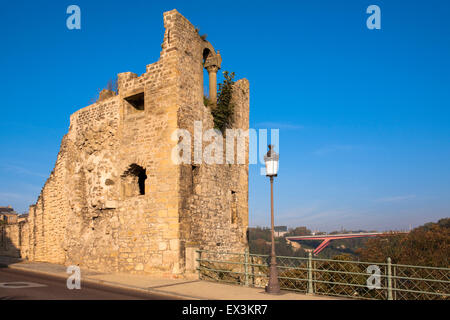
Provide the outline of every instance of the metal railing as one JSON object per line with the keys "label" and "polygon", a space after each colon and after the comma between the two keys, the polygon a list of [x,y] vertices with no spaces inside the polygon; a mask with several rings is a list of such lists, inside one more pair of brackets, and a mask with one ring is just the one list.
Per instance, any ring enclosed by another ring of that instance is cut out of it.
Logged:
{"label": "metal railing", "polygon": [[[439,268],[433,267],[392,264],[389,257],[385,263],[363,262],[358,261],[323,259],[313,258],[310,252],[309,258],[277,256],[280,289],[291,290],[309,294],[326,295],[364,299],[403,300],[424,300],[439,299],[450,300],[450,268]],[[213,251],[197,250],[198,271],[200,279],[231,283],[255,287],[265,287],[268,281],[269,261],[270,255],[249,254],[248,249],[243,253],[217,252]]]}

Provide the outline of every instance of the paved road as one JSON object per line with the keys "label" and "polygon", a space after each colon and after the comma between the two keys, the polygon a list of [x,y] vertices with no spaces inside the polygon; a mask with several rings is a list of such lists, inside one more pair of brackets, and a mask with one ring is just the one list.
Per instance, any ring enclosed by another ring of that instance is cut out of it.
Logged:
{"label": "paved road", "polygon": [[151,293],[147,294],[136,291],[110,287],[97,284],[85,283],[81,282],[81,290],[69,290],[66,285],[66,279],[17,270],[0,267],[0,300],[4,299],[11,300],[52,300],[56,299],[63,300],[124,300],[163,300],[171,299],[170,297]]}

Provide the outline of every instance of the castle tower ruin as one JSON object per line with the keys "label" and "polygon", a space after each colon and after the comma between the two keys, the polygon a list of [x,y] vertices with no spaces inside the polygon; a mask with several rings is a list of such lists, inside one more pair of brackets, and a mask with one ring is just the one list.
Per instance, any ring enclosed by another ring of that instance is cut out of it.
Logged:
{"label": "castle tower ruin", "polygon": [[[104,89],[96,103],[81,109],[70,116],[70,127],[63,139],[54,169],[46,182],[36,203],[30,207],[28,222],[20,228],[20,250],[22,257],[34,261],[44,261],[69,265],[78,265],[105,272],[149,273],[159,271],[178,274],[186,271],[186,253],[196,249],[243,252],[247,246],[248,210],[248,142],[245,146],[246,164],[174,163],[171,156],[179,141],[173,138],[173,131],[185,128],[194,139],[194,122],[198,120],[204,131],[214,126],[210,106],[204,105],[203,69],[208,69],[211,101],[215,101],[217,87],[216,78],[222,60],[211,44],[200,36],[194,26],[176,10],[164,13],[165,32],[160,59],[146,67],[146,72],[139,76],[130,72],[118,73],[118,94]],[[249,124],[249,83],[245,78],[235,83],[233,89],[234,116],[233,127],[247,131]]]}

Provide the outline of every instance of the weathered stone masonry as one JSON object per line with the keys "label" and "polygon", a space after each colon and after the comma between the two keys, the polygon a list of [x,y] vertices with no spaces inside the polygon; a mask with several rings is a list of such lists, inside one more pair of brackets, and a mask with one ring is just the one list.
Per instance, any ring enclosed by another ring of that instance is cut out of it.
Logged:
{"label": "weathered stone masonry", "polygon": [[[21,256],[30,260],[79,265],[100,271],[115,272],[148,273],[160,271],[178,274],[186,271],[186,252],[192,252],[192,248],[241,252],[247,247],[248,207],[248,164],[173,164],[170,154],[178,142],[171,139],[172,133],[178,128],[187,129],[194,138],[194,121],[201,121],[204,130],[214,127],[210,109],[203,102],[203,69],[207,68],[210,74],[210,97],[215,95],[215,73],[220,68],[221,58],[209,42],[202,39],[193,25],[175,10],[164,13],[165,34],[159,61],[149,65],[141,76],[128,72],[118,74],[118,95],[108,91],[101,92],[98,102],[71,114],[69,132],[64,136],[54,169],[44,186],[35,205],[31,206],[27,223],[6,228],[11,244],[8,250],[0,248],[0,253]],[[244,79],[236,82],[232,92],[235,108],[234,127],[247,131],[249,123],[249,82]],[[244,148],[248,155],[248,142]]]}

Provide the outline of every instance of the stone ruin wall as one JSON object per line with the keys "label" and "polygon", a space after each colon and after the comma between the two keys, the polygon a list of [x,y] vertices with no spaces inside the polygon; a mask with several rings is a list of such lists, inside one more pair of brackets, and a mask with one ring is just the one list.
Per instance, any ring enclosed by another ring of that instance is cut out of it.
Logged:
{"label": "stone ruin wall", "polygon": [[[202,121],[203,131],[213,127],[213,120],[209,108],[203,104],[203,66],[205,42],[190,22],[175,10],[164,13],[165,34],[159,61],[149,65],[141,76],[128,72],[118,74],[118,95],[102,93],[97,102],[74,113],[70,118],[69,132],[63,138],[55,166],[35,205],[30,207],[28,223],[2,228],[8,230],[9,250],[2,249],[0,242],[0,254],[15,255],[34,261],[44,261],[69,265],[74,264],[105,272],[149,273],[153,272],[184,273],[187,248],[241,252],[247,247],[248,207],[248,164],[187,164],[175,165],[171,159],[171,152],[178,142],[171,139],[172,133],[178,128],[187,129],[194,138],[194,121]],[[244,79],[236,82],[233,92],[235,108],[234,127],[247,131],[249,119],[249,82]],[[129,173],[133,164],[146,169],[145,195],[140,195],[129,187]],[[144,110],[135,110],[125,98],[144,92]],[[248,155],[248,141],[244,149]]]}
{"label": "stone ruin wall", "polygon": [[0,225],[0,255],[12,257],[17,258],[21,258],[21,247],[22,241],[21,236],[23,233],[21,229],[24,224],[17,224],[19,223],[11,225]]}
{"label": "stone ruin wall", "polygon": [[[180,235],[183,245],[188,246],[200,247],[205,250],[243,252],[247,245],[248,209],[248,165],[209,164],[204,163],[197,165],[193,161],[191,165],[181,165],[180,184],[181,200],[180,207]],[[202,121],[203,132],[214,127],[213,120],[209,107],[205,106],[203,102],[203,60],[204,42],[197,34],[193,25],[183,17],[175,21],[177,32],[171,35],[176,39],[181,39],[176,44],[177,50],[180,55],[180,87],[189,89],[181,91],[180,100],[180,112],[182,116],[178,118],[178,128],[186,128],[194,139],[194,121]],[[249,83],[245,78],[236,82],[233,94],[233,101],[235,108],[235,116],[233,120],[233,127],[246,131],[249,127]],[[190,153],[194,158],[194,142]],[[248,142],[245,150],[248,155]],[[210,143],[204,142],[203,147]],[[224,152],[226,144],[224,139]],[[245,162],[248,164],[248,156]]]}

